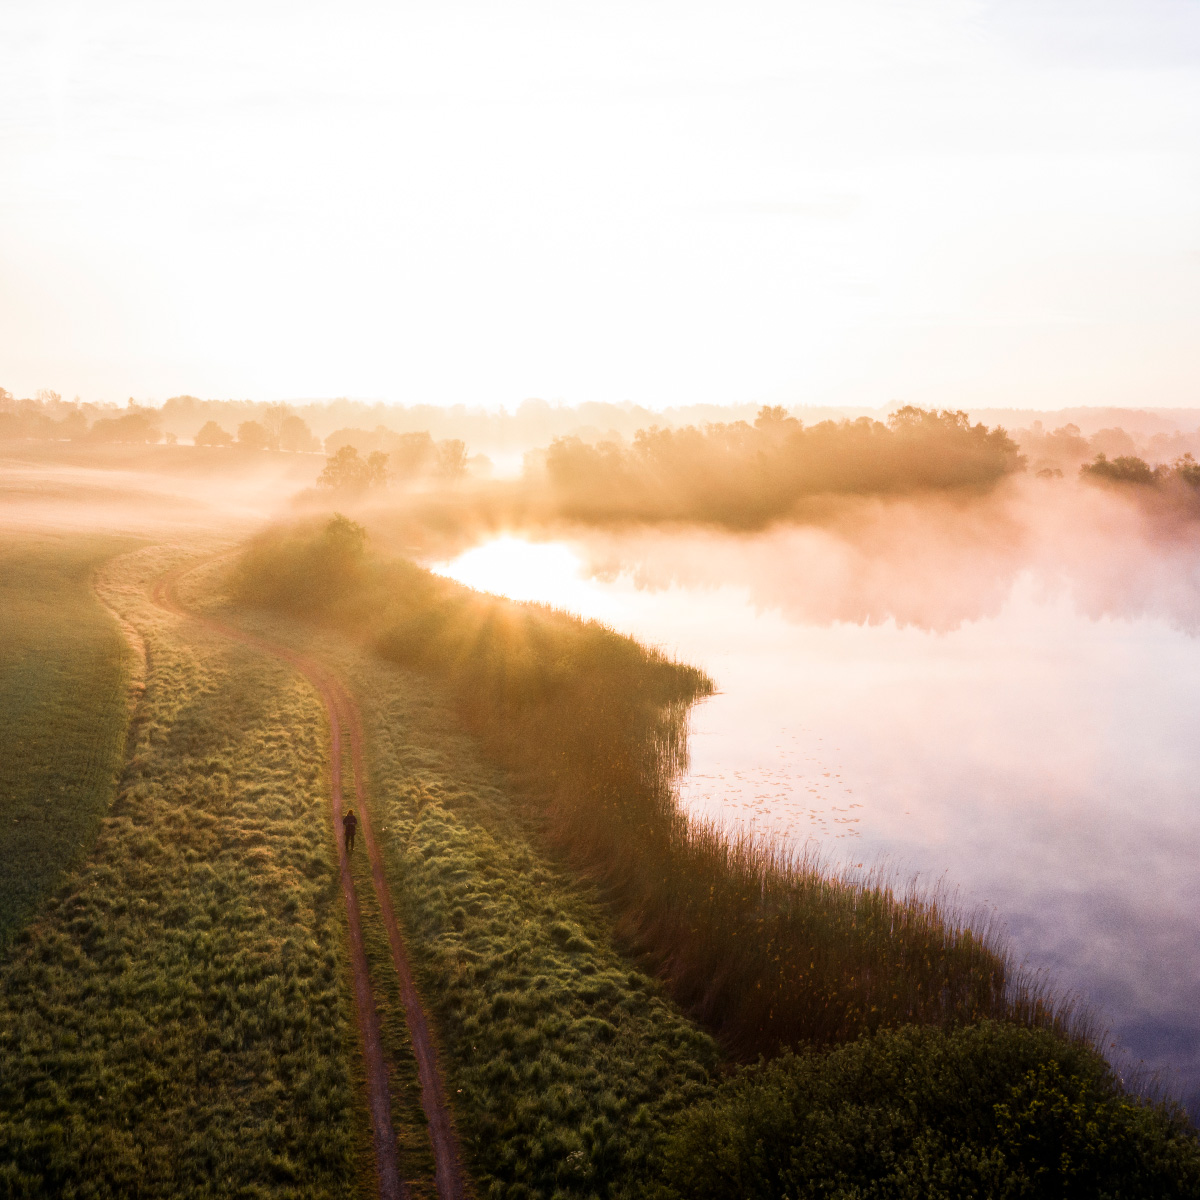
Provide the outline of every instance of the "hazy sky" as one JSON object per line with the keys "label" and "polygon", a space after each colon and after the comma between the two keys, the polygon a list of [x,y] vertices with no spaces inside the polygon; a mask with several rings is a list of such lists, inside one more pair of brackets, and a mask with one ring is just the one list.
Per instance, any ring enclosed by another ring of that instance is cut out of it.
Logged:
{"label": "hazy sky", "polygon": [[551,2],[305,3],[0,0],[0,385],[24,395],[42,386],[88,399],[163,398],[176,393],[263,398],[347,395],[494,406],[524,399],[884,404],[894,399],[953,405],[1200,404],[1200,0],[785,0],[779,3]]}

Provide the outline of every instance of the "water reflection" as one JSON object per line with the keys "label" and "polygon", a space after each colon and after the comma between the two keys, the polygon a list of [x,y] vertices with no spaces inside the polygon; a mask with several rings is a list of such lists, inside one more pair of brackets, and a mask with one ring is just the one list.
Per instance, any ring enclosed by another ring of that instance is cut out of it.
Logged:
{"label": "water reflection", "polygon": [[681,800],[694,811],[745,822],[774,837],[817,840],[831,857],[852,862],[889,861],[960,888],[966,903],[994,905],[1030,965],[1049,967],[1060,986],[1079,991],[1111,1022],[1116,1040],[1155,1068],[1172,1067],[1178,1088],[1200,1093],[1200,967],[1196,851],[1200,843],[1195,717],[1200,701],[1200,544],[1191,530],[1097,493],[1027,489],[986,506],[862,505],[816,525],[743,538],[692,531],[573,535],[539,543],[512,535],[483,544],[437,568],[475,587],[552,603],[631,632],[709,670],[721,691],[693,711],[690,773],[680,784]]}

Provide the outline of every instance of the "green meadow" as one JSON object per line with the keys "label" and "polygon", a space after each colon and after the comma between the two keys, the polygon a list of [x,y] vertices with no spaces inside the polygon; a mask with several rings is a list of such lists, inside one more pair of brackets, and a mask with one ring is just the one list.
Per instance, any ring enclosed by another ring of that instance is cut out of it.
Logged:
{"label": "green meadow", "polygon": [[129,754],[111,808],[97,818],[92,849],[43,903],[0,962],[0,1196],[263,1196],[328,1197],[368,1193],[372,1167],[354,1063],[362,1058],[353,1021],[327,797],[327,733],[318,699],[293,670],[153,607],[143,593],[149,582],[179,561],[178,552],[148,548],[117,561],[112,591],[145,641],[151,670],[129,734]]}
{"label": "green meadow", "polygon": [[[363,652],[343,638],[263,615],[253,616],[222,606],[213,611],[331,664],[350,683],[362,712],[367,738],[368,799],[391,890],[418,970],[418,982],[440,1038],[440,1061],[465,1156],[481,1195],[499,1197],[634,1197],[657,1171],[672,1120],[712,1091],[721,1059],[716,1042],[678,1009],[655,979],[619,953],[611,922],[595,891],[549,857],[506,775],[488,762],[437,683]],[[387,993],[395,986],[381,961],[378,979]],[[365,855],[359,854],[355,874],[366,880]]]}
{"label": "green meadow", "polygon": [[56,883],[85,856],[113,799],[122,763],[128,714],[129,651],[115,618],[103,608],[91,584],[102,563],[133,544],[129,538],[71,534],[7,533],[0,537],[0,880],[0,950],[36,912]]}
{"label": "green meadow", "polygon": [[[613,633],[540,608],[484,599],[405,564],[372,563],[355,528],[345,521],[257,544],[236,571],[216,560],[182,579],[183,602],[316,659],[347,682],[365,723],[366,803],[434,1035],[448,1100],[475,1195],[493,1200],[697,1200],[722,1197],[1192,1197],[1200,1193],[1200,1148],[1182,1115],[1131,1095],[1054,998],[1022,990],[1000,945],[924,899],[821,874],[818,864],[786,862],[680,823],[666,784],[682,757],[681,717],[708,680]],[[113,722],[107,786],[0,953],[0,1197],[332,1197],[373,1195],[377,1189],[329,801],[329,731],[318,695],[290,664],[153,606],[152,581],[195,558],[201,548],[94,543],[55,578],[79,607],[29,608],[24,622],[53,645],[54,614],[87,614],[107,645],[113,689],[57,693],[62,711]],[[401,1171],[415,1200],[434,1196],[433,1159],[397,980],[362,844],[350,859],[384,1048]],[[127,683],[133,668],[116,619],[91,596],[90,574],[104,559],[102,595],[146,649],[145,685],[130,719]],[[342,772],[351,798],[349,744]]]}

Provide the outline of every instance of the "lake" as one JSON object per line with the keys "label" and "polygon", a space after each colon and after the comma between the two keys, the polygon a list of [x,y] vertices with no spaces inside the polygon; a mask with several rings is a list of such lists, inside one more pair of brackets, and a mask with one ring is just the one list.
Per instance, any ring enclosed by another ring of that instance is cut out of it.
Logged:
{"label": "lake", "polygon": [[1110,1029],[1113,1061],[1163,1071],[1174,1093],[1200,1098],[1200,915],[1197,856],[1200,845],[1200,547],[1189,530],[1167,529],[1107,499],[1035,493],[989,511],[865,506],[849,520],[747,536],[695,531],[561,534],[545,541],[517,532],[489,538],[434,568],[475,588],[549,603],[630,633],[708,671],[720,690],[691,713],[690,767],[677,787],[690,811],[796,843],[815,841],[830,862],[878,867],[957,892],[963,908],[990,910],[1007,930],[1019,962],[1048,971],[1059,991],[1077,992]]}

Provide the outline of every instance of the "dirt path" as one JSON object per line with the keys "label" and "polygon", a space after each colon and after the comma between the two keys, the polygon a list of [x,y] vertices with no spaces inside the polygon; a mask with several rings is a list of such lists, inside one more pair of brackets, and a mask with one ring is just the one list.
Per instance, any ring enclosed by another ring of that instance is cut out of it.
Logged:
{"label": "dirt path", "polygon": [[463,1200],[466,1195],[460,1157],[428,1022],[415,987],[407,954],[392,904],[377,843],[371,826],[365,798],[362,719],[356,703],[340,681],[333,680],[332,693],[335,706],[349,733],[356,796],[362,833],[368,854],[376,893],[389,940],[393,962],[400,983],[401,997],[417,1063],[422,1105],[427,1121],[435,1157],[436,1182],[439,1200]]}
{"label": "dirt path", "polygon": [[351,959],[357,1014],[364,1045],[368,1098],[380,1195],[385,1200],[407,1200],[408,1193],[399,1172],[386,1066],[378,1017],[367,971],[359,906],[348,864],[342,831],[342,759],[343,725],[348,732],[360,828],[369,858],[374,887],[387,932],[418,1069],[422,1105],[428,1122],[434,1154],[438,1200],[465,1200],[464,1177],[428,1022],[415,988],[410,966],[391,900],[365,800],[362,722],[356,704],[340,681],[323,666],[285,647],[185,609],[176,596],[176,584],[194,566],[164,576],[152,587],[152,599],[161,608],[194,621],[215,632],[289,662],[314,685],[325,707],[331,734],[331,806],[338,848],[341,883],[349,926]]}

